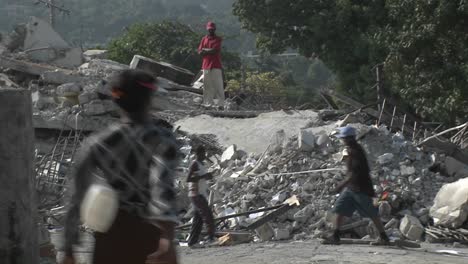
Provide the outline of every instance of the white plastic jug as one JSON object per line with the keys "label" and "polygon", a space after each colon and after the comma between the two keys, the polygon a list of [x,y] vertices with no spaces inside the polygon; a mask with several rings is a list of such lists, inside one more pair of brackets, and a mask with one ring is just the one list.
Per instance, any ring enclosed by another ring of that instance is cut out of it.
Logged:
{"label": "white plastic jug", "polygon": [[81,205],[81,219],[84,224],[91,229],[98,232],[107,232],[112,225],[117,214],[119,205],[118,196],[115,190],[108,185],[103,183],[96,183],[91,185],[85,196]]}

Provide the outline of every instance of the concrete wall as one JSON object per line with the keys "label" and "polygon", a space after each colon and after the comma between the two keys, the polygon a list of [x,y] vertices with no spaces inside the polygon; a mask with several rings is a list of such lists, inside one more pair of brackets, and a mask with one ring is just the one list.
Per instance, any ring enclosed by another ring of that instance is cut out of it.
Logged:
{"label": "concrete wall", "polygon": [[32,115],[31,96],[29,91],[22,89],[0,88],[0,119],[2,123],[0,127],[0,264],[38,264],[36,200],[34,165],[34,133],[32,125]]}

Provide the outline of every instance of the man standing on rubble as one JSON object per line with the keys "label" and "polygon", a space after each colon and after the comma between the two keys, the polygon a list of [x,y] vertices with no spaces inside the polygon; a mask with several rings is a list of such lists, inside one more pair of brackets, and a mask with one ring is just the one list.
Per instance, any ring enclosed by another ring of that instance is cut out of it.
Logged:
{"label": "man standing on rubble", "polygon": [[[108,128],[100,133],[89,138],[82,148],[76,160],[73,175],[73,191],[66,219],[65,230],[65,255],[64,264],[76,264],[72,247],[78,243],[79,235],[80,209],[90,187],[97,182],[94,173],[99,171],[107,185],[117,194],[114,203],[118,204],[118,210],[114,219],[108,219],[111,227],[107,231],[95,232],[93,264],[135,264],[168,263],[177,264],[175,249],[172,243],[174,236],[174,229],[176,221],[174,179],[174,172],[177,165],[177,147],[175,139],[171,131],[155,124],[151,119],[149,112],[152,94],[157,90],[154,77],[144,72],[136,70],[125,70],[119,74],[111,84],[112,99],[122,110],[121,122]],[[95,208],[104,211],[111,208]],[[104,221],[102,218],[94,221]]]}
{"label": "man standing on rubble", "polygon": [[196,156],[194,161],[190,166],[187,179],[188,185],[189,196],[195,209],[192,225],[188,242],[188,246],[192,247],[199,241],[199,237],[202,231],[203,223],[205,223],[207,227],[208,237],[210,243],[215,242],[215,228],[214,217],[207,201],[208,193],[208,186],[206,181],[212,179],[212,174],[207,172],[204,162],[206,158],[206,152],[204,146],[199,146],[196,150]]}
{"label": "man standing on rubble", "polygon": [[333,235],[322,242],[325,244],[340,244],[340,228],[342,225],[345,217],[351,217],[356,210],[363,217],[370,217],[380,233],[380,238],[375,244],[389,244],[389,239],[385,232],[384,227],[378,215],[378,210],[373,204],[373,199],[376,195],[370,175],[370,171],[365,152],[360,144],[356,140],[356,132],[353,127],[347,126],[339,129],[339,133],[337,137],[342,139],[347,148],[348,156],[346,161],[348,178],[337,186],[335,193],[341,193],[335,204],[333,211],[336,215],[335,229]]}
{"label": "man standing on rubble", "polygon": [[222,38],[216,35],[216,25],[212,22],[208,22],[206,26],[208,33],[207,35],[203,37],[198,48],[198,52],[203,58],[202,66],[203,74],[203,79],[204,89],[203,93],[205,106],[209,107],[214,105],[214,99],[217,99],[218,107],[221,110],[224,106],[224,99],[225,101],[224,88],[222,67],[221,58],[221,48]]}

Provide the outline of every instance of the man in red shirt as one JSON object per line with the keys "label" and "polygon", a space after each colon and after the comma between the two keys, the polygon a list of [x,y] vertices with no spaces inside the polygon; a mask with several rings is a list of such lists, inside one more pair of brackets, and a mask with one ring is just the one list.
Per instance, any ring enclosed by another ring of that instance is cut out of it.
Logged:
{"label": "man in red shirt", "polygon": [[204,75],[203,79],[204,87],[204,105],[210,106],[214,105],[214,99],[217,99],[217,103],[220,108],[222,108],[224,104],[224,90],[221,59],[221,48],[222,38],[216,35],[216,25],[212,22],[208,22],[206,27],[208,34],[202,38],[201,42],[198,49],[199,54],[203,57],[202,69]]}

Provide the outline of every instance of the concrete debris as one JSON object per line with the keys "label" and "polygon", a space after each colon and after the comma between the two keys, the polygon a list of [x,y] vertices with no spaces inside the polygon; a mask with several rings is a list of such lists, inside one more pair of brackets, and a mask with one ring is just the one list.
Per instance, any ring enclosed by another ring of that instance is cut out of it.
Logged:
{"label": "concrete debris", "polygon": [[425,231],[424,227],[422,225],[416,217],[408,215],[406,215],[402,220],[400,224],[400,230],[403,235],[407,238],[414,241],[420,241]]}
{"label": "concrete debris", "polygon": [[88,62],[95,59],[107,59],[108,53],[108,51],[106,50],[99,50],[93,49],[95,50],[88,50],[83,53],[83,55],[86,61],[88,61]]}
{"label": "concrete debris", "polygon": [[434,201],[434,205],[430,208],[430,214],[433,218],[436,225],[455,228],[461,227],[465,222],[468,218],[468,178],[464,178],[456,182],[444,185],[440,190],[437,195]]}
{"label": "concrete debris", "polygon": [[275,239],[278,240],[286,240],[290,239],[290,232],[289,230],[284,228],[280,229],[281,228],[276,228],[274,231],[275,235]]}
{"label": "concrete debris", "polygon": [[[288,133],[274,133],[269,142],[270,147],[261,154],[250,154],[238,155],[242,151],[231,144],[216,162],[213,158],[212,169],[220,171],[212,188],[217,197],[213,201],[215,208],[231,208],[233,213],[245,212],[255,208],[261,208],[279,204],[287,197],[295,195],[304,203],[301,207],[292,209],[277,216],[267,217],[267,222],[273,230],[263,226],[255,232],[261,241],[278,237],[277,230],[284,234],[289,231],[288,239],[305,232],[317,238],[332,227],[335,216],[329,212],[337,197],[331,193],[336,185],[346,177],[342,157],[343,144],[336,138],[330,135],[337,123],[302,130],[313,136],[314,140],[299,140],[300,135],[293,135],[288,137]],[[401,238],[400,230],[407,239],[418,240],[423,239],[424,225],[428,225],[432,222],[428,210],[433,204],[438,191],[443,184],[455,181],[456,177],[445,177],[428,169],[434,161],[433,153],[424,152],[413,144],[391,134],[384,128],[359,124],[352,124],[357,130],[359,135],[366,135],[359,141],[367,152],[373,181],[379,202],[379,213],[388,233],[397,238]],[[362,219],[356,214],[344,224],[347,229],[342,232],[357,235],[362,238],[368,236],[374,238],[378,236],[378,232],[370,221]],[[267,216],[263,215],[253,219],[242,217],[225,227],[231,230],[242,230]],[[307,152],[300,147],[306,142],[314,147]],[[245,168],[249,168],[249,172],[245,173]],[[337,170],[326,170],[337,167]],[[242,143],[243,138],[236,141]]]}
{"label": "concrete debris", "polygon": [[267,223],[263,225],[254,230],[261,241],[268,241],[272,239],[275,235],[275,233],[273,229],[269,223]]}
{"label": "concrete debris", "polygon": [[26,27],[26,33],[23,46],[22,48],[31,60],[44,63],[48,63],[60,67],[69,68],[73,68],[81,65],[83,61],[82,52],[81,48],[72,48],[50,25],[50,24],[36,17],[32,17]]}
{"label": "concrete debris", "polygon": [[312,130],[308,129],[303,129],[299,131],[298,141],[299,145],[299,149],[303,151],[311,151],[314,149],[315,145],[315,137]]}
{"label": "concrete debris", "polygon": [[56,88],[56,94],[60,96],[64,96],[68,97],[70,96],[74,96],[78,97],[80,94],[82,90],[82,88],[79,84],[75,83],[67,83],[62,85],[61,85]]}
{"label": "concrete debris", "polygon": [[190,86],[195,76],[193,73],[185,69],[163,62],[158,62],[148,58],[139,55],[135,55],[131,63],[130,64],[130,68],[134,69],[138,69],[145,70],[149,72],[153,73],[157,76],[162,77],[175,82],[183,85]]}
{"label": "concrete debris", "polygon": [[381,165],[383,165],[391,162],[394,157],[395,156],[391,153],[386,153],[378,157],[377,162]]}
{"label": "concrete debris", "polygon": [[7,75],[0,73],[0,87],[4,87],[19,88],[19,85],[15,83],[11,80],[10,79]]}

